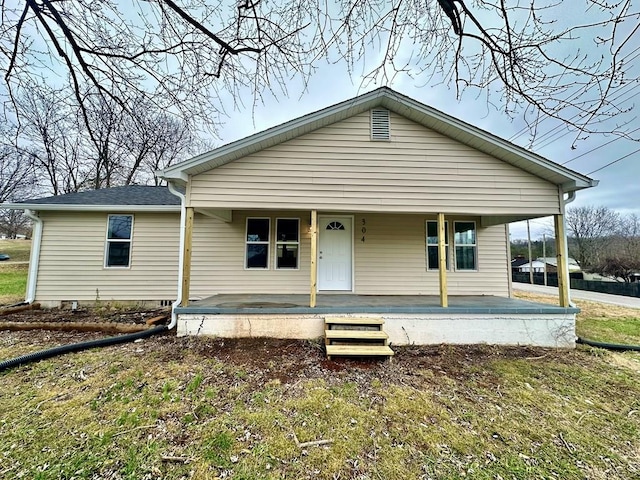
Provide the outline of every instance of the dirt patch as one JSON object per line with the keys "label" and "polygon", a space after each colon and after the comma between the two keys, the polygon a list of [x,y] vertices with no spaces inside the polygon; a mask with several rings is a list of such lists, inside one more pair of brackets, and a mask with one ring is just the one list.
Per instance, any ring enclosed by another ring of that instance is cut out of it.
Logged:
{"label": "dirt patch", "polygon": [[[235,371],[239,369],[247,374],[242,381],[258,388],[271,380],[283,384],[294,384],[302,380],[322,379],[330,383],[351,382],[366,390],[376,381],[391,384],[420,388],[427,379],[415,372],[428,371],[434,375],[448,377],[456,381],[479,380],[488,385],[499,382],[482,366],[497,359],[524,359],[534,362],[558,359],[565,363],[580,363],[582,358],[571,351],[529,347],[500,347],[469,345],[454,346],[448,345],[394,347],[395,355],[391,362],[373,358],[342,358],[326,359],[322,343],[314,341],[288,340],[267,338],[229,339],[202,337],[176,337],[174,332],[167,332],[139,342],[107,347],[138,355],[151,355],[160,362],[198,362],[213,360]],[[0,331],[0,347],[24,349],[35,351],[62,345],[100,338],[112,335],[93,332],[55,332],[44,330],[18,332]],[[228,376],[223,369],[221,377]]]}
{"label": "dirt patch", "polygon": [[[310,378],[331,378],[337,381],[352,381],[362,386],[376,379],[389,383],[417,386],[425,381],[414,372],[423,369],[458,380],[481,378],[490,385],[494,380],[482,369],[482,365],[497,359],[526,359],[531,361],[560,359],[564,362],[579,362],[581,358],[570,351],[531,347],[504,347],[477,345],[394,346],[395,355],[391,361],[365,358],[339,358],[327,360],[322,342],[265,338],[249,338],[237,339],[206,337],[176,337],[174,332],[167,332],[145,340],[141,343],[108,347],[139,352],[142,348],[145,355],[153,355],[159,362],[216,360],[222,364],[240,368],[247,373],[247,381],[258,386],[272,380],[287,384]],[[102,312],[85,309],[74,311],[53,309],[20,312],[2,318],[12,322],[45,322],[56,324],[63,322],[109,322],[132,325],[141,324],[166,310]],[[44,329],[32,331],[0,331],[0,347],[20,347],[34,351],[61,345],[114,335],[110,333],[53,331]]]}
{"label": "dirt patch", "polygon": [[146,320],[167,313],[167,309],[139,310],[125,310],[106,308],[102,309],[98,308],[80,308],[75,310],[65,309],[53,309],[27,310],[20,312],[13,313],[0,317],[0,321],[13,322],[29,322],[62,323],[80,322],[85,323],[93,322],[100,323],[145,324]]}

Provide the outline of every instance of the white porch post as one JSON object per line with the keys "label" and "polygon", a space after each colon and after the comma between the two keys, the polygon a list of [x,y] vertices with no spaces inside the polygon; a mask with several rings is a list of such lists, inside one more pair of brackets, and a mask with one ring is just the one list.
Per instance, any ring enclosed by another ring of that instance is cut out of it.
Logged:
{"label": "white porch post", "polygon": [[312,209],[311,214],[311,250],[310,257],[311,255],[310,284],[310,307],[313,308],[316,306],[317,276],[317,246],[318,241],[317,222],[317,211]]}
{"label": "white porch post", "polygon": [[564,227],[564,219],[562,214],[556,214],[554,217],[554,222],[556,243],[557,261],[557,273],[559,293],[559,303],[561,307],[569,307],[569,290],[570,282],[569,278],[566,254],[566,237]]}
{"label": "white porch post", "polygon": [[192,240],[193,236],[194,214],[194,207],[186,207],[185,224],[185,233],[183,249],[183,260],[182,283],[182,301],[181,306],[187,307],[189,303],[190,278],[191,268]]}
{"label": "white porch post", "polygon": [[445,234],[445,221],[443,213],[438,213],[437,219],[438,233],[438,247],[439,269],[439,280],[440,302],[440,307],[448,307],[447,279],[446,276],[446,257]]}

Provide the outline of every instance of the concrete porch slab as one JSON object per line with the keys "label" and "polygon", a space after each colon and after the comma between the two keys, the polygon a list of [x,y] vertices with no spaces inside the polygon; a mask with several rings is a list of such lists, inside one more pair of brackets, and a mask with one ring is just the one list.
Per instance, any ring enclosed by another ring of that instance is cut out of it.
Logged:
{"label": "concrete porch slab", "polygon": [[562,307],[510,298],[491,296],[449,296],[449,307],[443,309],[439,304],[439,297],[434,295],[366,295],[344,294],[318,294],[316,308],[309,308],[309,295],[289,294],[220,294],[196,301],[192,301],[188,307],[177,307],[176,313],[181,314],[322,314],[348,313],[413,314],[429,313],[440,314],[444,313],[453,314],[577,314],[579,309]]}

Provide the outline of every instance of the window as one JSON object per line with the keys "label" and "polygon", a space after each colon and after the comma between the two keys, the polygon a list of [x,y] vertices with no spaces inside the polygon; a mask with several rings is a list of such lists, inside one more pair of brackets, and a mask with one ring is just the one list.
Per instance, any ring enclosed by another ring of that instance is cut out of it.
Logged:
{"label": "window", "polygon": [[327,230],[343,230],[344,232],[345,228],[344,225],[340,222],[334,221],[327,224],[326,229]]}
{"label": "window", "polygon": [[299,245],[299,219],[294,219],[278,218],[276,221],[276,269],[298,269]]}
{"label": "window", "polygon": [[105,259],[105,267],[118,267],[125,268],[130,266],[131,248],[132,235],[133,215],[108,215],[108,222]]}
{"label": "window", "polygon": [[476,227],[475,222],[454,222],[454,237],[456,264],[456,270],[476,270],[476,253],[477,249],[476,236]]}
{"label": "window", "polygon": [[268,269],[270,230],[270,218],[247,218],[246,235],[246,243],[245,268],[250,269]]}
{"label": "window", "polygon": [[[438,242],[438,221],[427,221],[427,266],[428,270],[439,270]],[[445,221],[445,245],[446,267],[449,270],[449,241],[448,222]]]}

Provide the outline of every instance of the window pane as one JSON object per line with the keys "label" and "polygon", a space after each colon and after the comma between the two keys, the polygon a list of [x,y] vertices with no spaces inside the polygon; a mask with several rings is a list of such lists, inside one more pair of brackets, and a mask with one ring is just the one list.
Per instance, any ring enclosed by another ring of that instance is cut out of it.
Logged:
{"label": "window pane", "polygon": [[246,264],[247,268],[267,268],[268,264],[268,245],[264,244],[247,244],[247,255]]}
{"label": "window pane", "polygon": [[256,242],[260,241],[269,242],[269,229],[270,219],[248,219],[247,224],[247,241],[252,242]]}
{"label": "window pane", "polygon": [[456,268],[459,270],[475,270],[475,246],[456,246]]}
{"label": "window pane", "polygon": [[276,240],[279,242],[298,242],[299,234],[299,219],[277,219],[276,234]]}
{"label": "window pane", "polygon": [[[437,245],[438,241],[438,229],[437,222],[431,221],[427,221],[427,244],[433,244]],[[445,222],[445,244],[448,244],[448,231],[447,222]]]}
{"label": "window pane", "polygon": [[109,216],[108,239],[131,239],[131,230],[133,217],[130,215],[113,215]]}
{"label": "window pane", "polygon": [[476,243],[475,238],[475,224],[472,222],[456,222],[454,226],[455,232],[454,240],[457,245],[463,244],[472,245]]}
{"label": "window pane", "polygon": [[107,267],[121,266],[125,267],[129,267],[130,249],[130,242],[108,242],[107,263]]}
{"label": "window pane", "polygon": [[[439,265],[438,261],[439,259],[438,250],[438,246],[428,246],[427,251],[428,259],[428,270],[439,270]],[[448,248],[450,247],[445,247],[446,263],[446,269],[449,269],[449,259]]]}
{"label": "window pane", "polygon": [[284,269],[289,268],[294,269],[298,268],[298,245],[293,245],[279,244],[277,247],[277,264],[276,268],[280,269]]}

